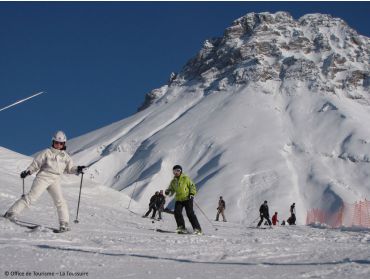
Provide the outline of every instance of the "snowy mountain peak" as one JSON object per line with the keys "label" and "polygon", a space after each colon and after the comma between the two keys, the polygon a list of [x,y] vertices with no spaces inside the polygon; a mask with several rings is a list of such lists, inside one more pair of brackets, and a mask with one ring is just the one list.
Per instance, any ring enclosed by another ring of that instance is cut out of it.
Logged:
{"label": "snowy mountain peak", "polygon": [[201,80],[208,85],[207,90],[223,90],[225,85],[246,84],[252,81],[265,82],[269,80],[274,80],[282,82],[293,79],[307,82],[309,87],[333,92],[350,88],[363,87],[368,88],[370,83],[369,65],[370,49],[370,39],[359,35],[340,19],[333,18],[329,15],[313,14],[306,15],[296,21],[287,12],[279,12],[274,14],[266,13],[250,13],[234,21],[232,25],[226,29],[223,37],[206,41],[198,55],[187,63],[179,76],[180,80],[187,81],[196,79]]}
{"label": "snowy mountain peak", "polygon": [[171,170],[173,165],[180,163],[199,188],[197,199],[210,214],[214,210],[218,195],[222,195],[229,203],[228,211],[233,214],[231,220],[246,223],[254,219],[250,213],[257,211],[260,202],[267,199],[273,208],[286,217],[290,202],[296,202],[298,222],[304,223],[307,209],[319,207],[336,211],[346,202],[352,203],[357,199],[369,198],[368,164],[370,160],[370,131],[364,120],[369,119],[370,89],[370,39],[358,34],[343,21],[327,15],[315,14],[305,15],[296,21],[287,13],[250,13],[236,20],[225,31],[223,37],[206,39],[198,54],[188,62],[178,74],[172,73],[167,84],[149,93],[140,111],[133,116],[72,140],[68,145],[77,163],[90,166],[89,177],[98,182],[124,192],[144,206],[154,191],[166,188],[172,176]]}
{"label": "snowy mountain peak", "polygon": [[[360,35],[346,24],[343,20],[323,14],[308,14],[295,21],[288,12],[278,12],[274,14],[266,13],[250,13],[234,21],[231,26],[226,29],[223,37],[210,39],[205,41],[199,53],[187,63],[172,84],[177,85],[184,85],[190,81],[198,81],[202,82],[206,92],[221,91],[231,85],[245,85],[252,82],[278,81],[282,83],[292,80],[306,82],[310,90],[322,90],[334,93],[355,89],[367,90],[370,86],[370,39]],[[162,90],[160,96],[157,89],[147,95],[145,105],[141,109],[145,108],[164,95]],[[370,101],[366,94],[360,92],[355,96],[348,97]]]}

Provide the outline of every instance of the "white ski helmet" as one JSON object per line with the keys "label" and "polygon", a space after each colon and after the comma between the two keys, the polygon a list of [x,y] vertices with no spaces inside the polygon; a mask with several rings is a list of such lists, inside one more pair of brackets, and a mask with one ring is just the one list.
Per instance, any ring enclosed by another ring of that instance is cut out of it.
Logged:
{"label": "white ski helmet", "polygon": [[57,131],[54,135],[52,139],[53,141],[62,142],[66,142],[67,140],[67,138],[64,132],[62,131]]}

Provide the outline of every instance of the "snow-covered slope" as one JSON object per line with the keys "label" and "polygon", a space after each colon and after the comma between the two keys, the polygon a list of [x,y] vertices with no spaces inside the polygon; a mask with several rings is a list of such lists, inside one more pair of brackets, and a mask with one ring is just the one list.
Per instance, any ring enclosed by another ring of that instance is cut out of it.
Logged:
{"label": "snow-covered slope", "polygon": [[258,214],[258,207],[264,199],[269,201],[270,211],[277,211],[286,219],[291,202],[296,202],[298,223],[304,223],[307,208],[319,207],[336,211],[342,203],[370,197],[369,163],[370,159],[370,129],[366,122],[370,117],[370,39],[358,34],[342,20],[319,14],[311,14],[295,20],[285,12],[273,13],[252,13],[234,21],[232,25],[226,29],[223,37],[206,40],[200,52],[186,64],[181,72],[172,76],[168,84],[149,93],[140,111],[133,116],[69,141],[69,149],[78,163],[90,165],[89,175],[90,179],[130,195],[134,192],[134,200],[141,206],[146,205],[150,197],[156,190],[166,188],[172,176],[172,165],[181,164],[185,172],[193,178],[199,189],[197,200],[208,215],[214,216],[218,198],[221,194],[226,200],[229,220],[235,222],[250,223]]}
{"label": "snow-covered slope", "polygon": [[[89,180],[84,180],[78,224],[72,223],[72,231],[65,233],[55,234],[45,228],[32,231],[18,226],[0,217],[0,250],[1,254],[0,275],[5,278],[167,278],[367,278],[370,272],[370,253],[369,249],[370,235],[368,231],[353,231],[320,229],[303,226],[277,227],[272,230],[257,229],[236,223],[214,223],[217,231],[208,223],[198,210],[196,210],[205,235],[200,236],[157,232],[153,229],[175,230],[175,222],[172,215],[164,214],[164,220],[159,222],[141,218],[142,209],[137,213],[126,210],[130,199],[124,193],[96,184]],[[0,212],[4,213],[7,209],[21,194],[21,181],[18,173],[30,163],[30,158],[15,153],[0,147]],[[57,215],[50,196],[45,192],[38,202],[30,209],[23,212],[20,219],[56,227]],[[76,175],[63,179],[62,185],[72,220],[75,216],[79,187],[79,179]],[[26,177],[26,191],[28,190],[33,178]]]}

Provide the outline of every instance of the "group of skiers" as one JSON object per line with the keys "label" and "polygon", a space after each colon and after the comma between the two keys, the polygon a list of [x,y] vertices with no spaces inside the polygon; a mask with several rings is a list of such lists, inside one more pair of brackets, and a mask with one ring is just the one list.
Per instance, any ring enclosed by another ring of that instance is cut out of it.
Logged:
{"label": "group of skiers", "polygon": [[165,197],[163,194],[163,190],[159,190],[161,191],[156,191],[155,193],[151,198],[149,204],[149,209],[143,217],[148,217],[148,216],[152,210],[153,212],[151,218],[154,219],[155,219],[156,212],[158,211],[158,220],[161,220],[162,218],[161,213],[163,212],[165,203],[166,202]]}
{"label": "group of skiers", "polygon": [[[169,187],[165,192],[166,195],[176,194],[175,199],[175,209],[174,213],[177,226],[177,233],[183,233],[187,232],[185,228],[185,224],[182,213],[182,209],[185,208],[188,218],[193,227],[194,233],[199,234],[203,234],[197,218],[194,212],[193,207],[193,198],[196,193],[196,187],[189,177],[182,173],[182,168],[179,164],[173,167],[174,178]],[[158,220],[162,220],[161,212],[163,212],[165,203],[165,197],[162,190],[159,192],[157,191],[151,198],[149,204],[149,209],[143,216],[143,218],[148,217],[151,211],[153,211],[151,218],[155,220],[155,216],[157,209],[159,216]],[[219,221],[219,215],[221,214],[223,218],[223,222],[226,222],[224,211],[226,207],[225,201],[224,201],[222,196],[220,196],[217,209],[216,220],[214,221]]]}
{"label": "group of skiers", "polygon": [[[69,213],[67,204],[63,196],[60,183],[62,174],[66,173],[79,175],[84,173],[85,166],[74,166],[73,161],[66,151],[66,144],[67,138],[64,132],[59,131],[53,135],[51,147],[46,149],[36,156],[30,166],[25,170],[21,172],[20,177],[23,179],[32,174],[37,173],[36,177],[28,194],[24,195],[14,203],[4,215],[4,217],[15,222],[24,209],[33,205],[46,189],[51,196],[57,209],[60,227],[60,231],[69,231]],[[170,196],[175,195],[175,206],[174,215],[177,226],[176,233],[187,233],[184,219],[182,213],[184,207],[188,218],[193,228],[194,233],[201,235],[202,231],[201,227],[193,209],[193,199],[197,192],[196,186],[188,176],[183,173],[183,168],[179,165],[174,165],[173,170],[174,176],[164,194]],[[143,217],[147,217],[153,210],[152,216],[153,220],[158,210],[158,220],[162,219],[162,214],[166,200],[162,189],[151,197],[148,210]],[[269,218],[269,211],[267,201],[264,201],[259,210],[260,214],[260,220],[257,227],[259,228],[265,218],[269,226],[274,225],[278,222],[276,211],[271,222]],[[224,213],[226,206],[222,196],[220,196],[217,209],[216,222],[222,216],[224,222],[227,222]],[[293,203],[290,209],[291,217],[286,221],[290,224],[295,224],[295,203]],[[285,224],[284,220],[281,225]]]}
{"label": "group of skiers", "polygon": [[[268,205],[266,199],[263,204],[260,206],[259,210],[260,216],[260,220],[258,223],[257,227],[260,227],[264,219],[266,220],[265,224],[269,225],[271,228],[271,224],[272,225],[276,226],[279,221],[277,215],[279,214],[276,211],[272,217],[272,222],[270,221],[269,214],[269,210]],[[290,207],[290,217],[287,219],[287,223],[290,225],[295,225],[296,220],[295,209],[295,203],[293,203]],[[286,225],[286,223],[284,219],[281,224],[282,225]]]}
{"label": "group of skiers", "polygon": [[[30,166],[25,170],[21,172],[20,176],[23,180],[28,176],[37,172],[36,176],[29,192],[16,201],[3,216],[5,218],[15,222],[18,220],[18,217],[25,208],[28,208],[35,203],[46,189],[51,196],[57,209],[60,227],[59,230],[61,232],[70,230],[69,223],[69,214],[68,207],[63,195],[60,183],[61,181],[61,175],[65,173],[78,175],[83,173],[85,166],[74,166],[72,159],[66,151],[66,144],[67,138],[64,132],[58,131],[53,135],[51,146],[40,153],[36,156]],[[196,234],[202,234],[202,231],[193,209],[193,199],[196,193],[196,186],[188,176],[183,174],[181,165],[177,165],[173,167],[174,177],[165,192],[169,196],[175,195],[175,209],[174,214],[177,225],[177,233],[186,233],[185,223],[182,214],[183,207]],[[143,216],[148,216],[153,209],[153,219],[158,209],[159,220],[165,204],[165,199],[162,189],[152,197],[149,206],[149,211]]]}

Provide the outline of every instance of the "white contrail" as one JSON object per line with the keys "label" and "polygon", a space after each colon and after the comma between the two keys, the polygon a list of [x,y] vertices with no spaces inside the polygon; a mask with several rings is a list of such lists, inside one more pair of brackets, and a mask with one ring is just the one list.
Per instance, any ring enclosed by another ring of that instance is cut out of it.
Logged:
{"label": "white contrail", "polygon": [[21,100],[17,101],[14,103],[5,107],[0,109],[0,112],[14,106],[23,102],[27,100],[42,94],[43,93],[45,92],[39,92],[31,96]]}

